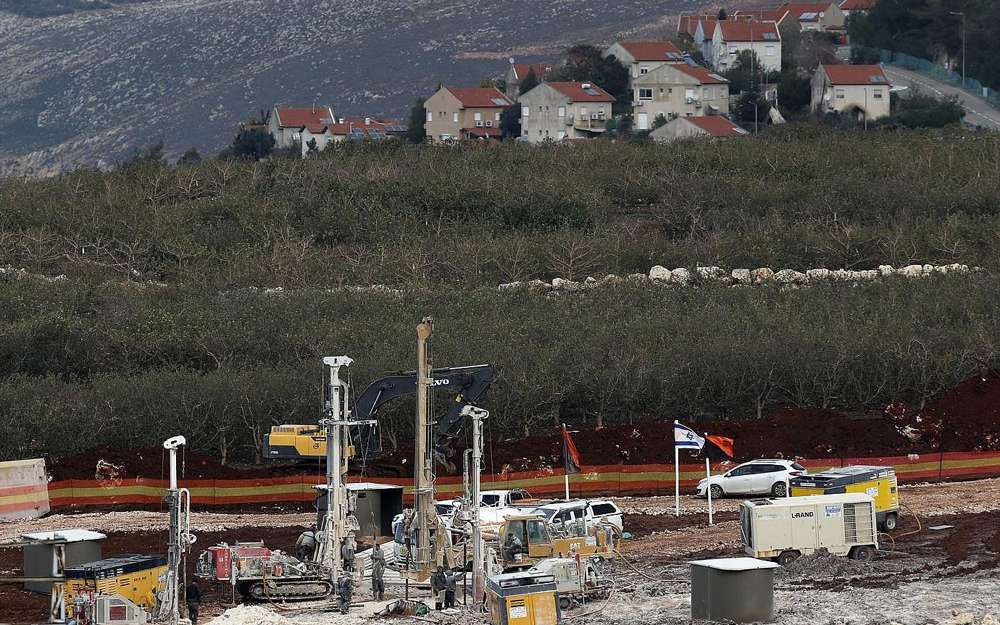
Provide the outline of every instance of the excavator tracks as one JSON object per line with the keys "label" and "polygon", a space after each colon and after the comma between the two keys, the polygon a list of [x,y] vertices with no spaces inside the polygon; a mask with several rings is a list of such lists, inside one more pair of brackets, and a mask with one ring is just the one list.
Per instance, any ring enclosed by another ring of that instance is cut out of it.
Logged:
{"label": "excavator tracks", "polygon": [[333,586],[330,582],[319,580],[269,580],[255,583],[250,586],[246,594],[251,598],[257,601],[298,601],[319,600],[329,597],[333,592]]}

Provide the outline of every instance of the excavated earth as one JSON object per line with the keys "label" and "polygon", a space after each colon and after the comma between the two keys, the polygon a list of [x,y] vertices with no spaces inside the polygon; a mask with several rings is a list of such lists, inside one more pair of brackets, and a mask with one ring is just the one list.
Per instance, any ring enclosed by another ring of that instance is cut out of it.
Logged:
{"label": "excavated earth", "polygon": [[[831,556],[807,556],[776,574],[777,623],[792,625],[859,624],[890,624],[992,625],[986,614],[1000,615],[1000,573],[1000,478],[967,482],[905,486],[900,493],[908,511],[892,538],[883,538],[882,550],[875,562],[863,564]],[[616,500],[625,513],[625,526],[634,536],[621,544],[622,557],[613,565],[614,590],[609,597],[566,612],[571,622],[605,625],[657,625],[661,623],[689,623],[688,560],[741,554],[742,549],[736,518],[737,500],[727,499],[715,503],[714,526],[707,526],[707,502],[686,496],[681,498],[682,515],[675,517],[673,497],[626,497]],[[166,515],[153,512],[114,512],[105,514],[55,515],[39,520],[0,525],[0,543],[10,542],[25,532],[77,527],[107,532],[104,554],[148,553],[166,542]],[[262,540],[274,548],[291,549],[297,536],[315,517],[307,513],[237,514],[196,512],[192,519],[198,549],[223,541]],[[287,625],[313,623],[370,623],[371,603],[344,618],[324,611],[329,605],[245,607],[220,618],[215,625]],[[47,609],[47,599],[23,592],[13,585],[0,585],[0,623],[38,623]],[[204,616],[219,616],[232,607],[229,587],[201,584],[205,593]],[[21,555],[19,549],[0,549],[0,575],[18,575]],[[485,622],[476,615],[430,615],[432,622],[471,624]],[[188,560],[187,571],[190,576],[194,561]]]}

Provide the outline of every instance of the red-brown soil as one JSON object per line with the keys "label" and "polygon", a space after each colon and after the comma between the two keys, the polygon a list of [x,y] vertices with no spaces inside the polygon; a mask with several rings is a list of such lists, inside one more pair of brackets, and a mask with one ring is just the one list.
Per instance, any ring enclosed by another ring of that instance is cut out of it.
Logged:
{"label": "red-brown soil", "polygon": [[[698,431],[734,437],[736,460],[769,457],[842,458],[926,453],[941,450],[968,451],[1000,449],[1000,374],[993,372],[964,381],[927,405],[922,412],[897,402],[883,410],[849,414],[826,409],[788,406],[771,408],[761,419],[682,419],[683,423]],[[573,437],[585,465],[620,464],[669,464],[673,462],[672,420],[610,425],[598,431],[589,425],[575,425]],[[550,427],[529,437],[487,437],[484,453],[485,468],[488,473],[537,470],[562,466],[561,435],[557,427]],[[119,478],[165,476],[163,449],[122,450],[101,448],[50,462],[53,479],[94,479],[98,459],[121,467]],[[242,478],[318,472],[315,462],[295,467],[272,466],[243,469],[225,466],[208,454],[187,452],[183,471],[186,478]],[[366,476],[411,477],[413,462],[413,449],[401,448],[365,464]],[[920,435],[911,439],[900,433],[908,427]],[[460,468],[461,448],[451,458]]]}

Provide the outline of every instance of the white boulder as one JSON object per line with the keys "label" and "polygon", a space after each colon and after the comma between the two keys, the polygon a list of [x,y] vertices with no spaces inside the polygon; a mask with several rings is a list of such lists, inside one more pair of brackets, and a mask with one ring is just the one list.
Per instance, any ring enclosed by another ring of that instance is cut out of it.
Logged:
{"label": "white boulder", "polygon": [[671,282],[680,285],[686,285],[692,280],[692,274],[687,268],[677,268],[671,271]]}
{"label": "white boulder", "polygon": [[806,273],[809,282],[820,282],[829,280],[831,271],[824,268],[808,269]]}
{"label": "white boulder", "polygon": [[650,269],[648,277],[651,280],[658,282],[670,282],[672,278],[672,271],[658,264]]}
{"label": "white boulder", "polygon": [[771,281],[775,275],[772,269],[768,268],[756,268],[751,273],[752,279],[754,284],[760,284]]}
{"label": "white boulder", "polygon": [[752,278],[750,269],[740,268],[732,270],[731,277],[736,284],[752,284]]}
{"label": "white boulder", "polygon": [[774,280],[781,284],[804,284],[807,280],[806,274],[790,269],[783,269],[774,274]]}

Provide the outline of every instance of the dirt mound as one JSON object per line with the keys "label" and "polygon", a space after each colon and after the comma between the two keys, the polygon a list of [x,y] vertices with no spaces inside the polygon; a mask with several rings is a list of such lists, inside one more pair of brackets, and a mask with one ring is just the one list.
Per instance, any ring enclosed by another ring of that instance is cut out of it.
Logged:
{"label": "dirt mound", "polygon": [[922,433],[928,442],[937,443],[946,451],[971,451],[1000,449],[1000,372],[990,372],[962,382],[928,405],[919,419],[915,417],[911,425]]}
{"label": "dirt mound", "polygon": [[[158,479],[166,479],[168,474],[167,453],[162,447],[154,447],[126,450],[102,446],[82,453],[61,458],[50,459],[48,463],[50,475],[54,481],[74,479],[96,480],[111,484],[138,477]],[[244,471],[223,465],[215,458],[205,454],[183,450],[180,454],[178,470],[181,477],[189,479],[235,479],[270,475],[270,469]]]}
{"label": "dirt mound", "polygon": [[832,555],[827,549],[821,548],[812,554],[800,557],[778,571],[779,576],[796,579],[811,578],[845,578],[868,575],[874,573],[874,566],[869,562],[861,562],[845,557]]}

